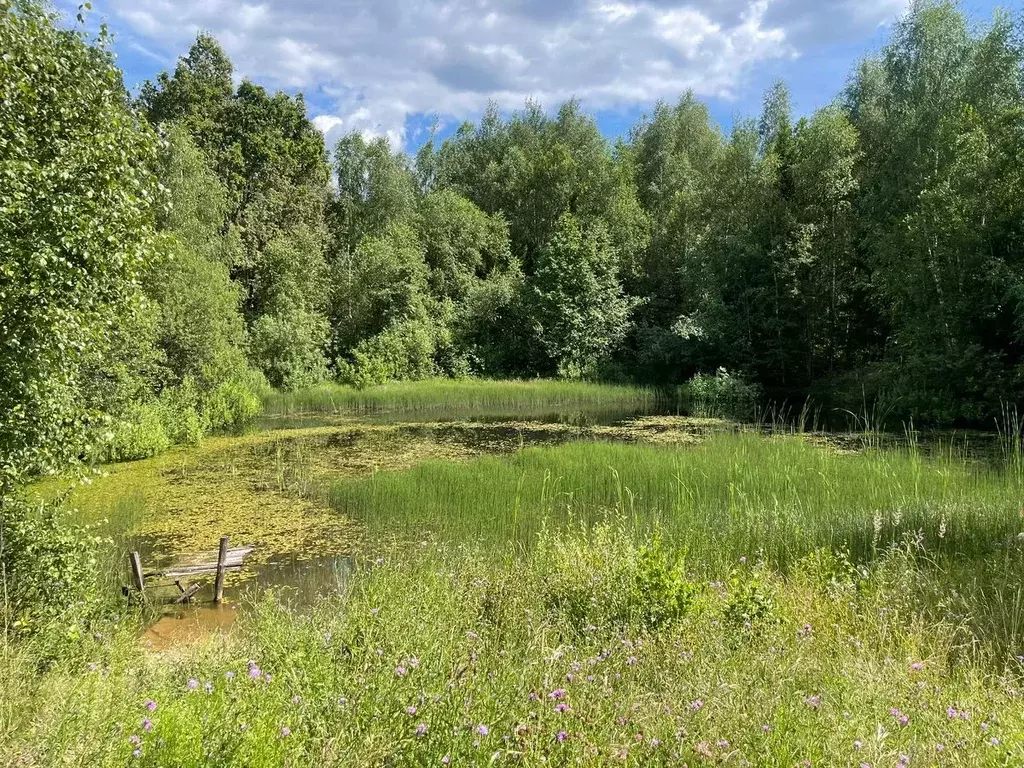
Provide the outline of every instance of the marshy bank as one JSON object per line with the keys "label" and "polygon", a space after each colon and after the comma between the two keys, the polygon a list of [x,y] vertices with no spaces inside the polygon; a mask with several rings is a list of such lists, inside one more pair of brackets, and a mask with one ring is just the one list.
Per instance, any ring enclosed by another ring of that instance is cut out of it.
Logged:
{"label": "marshy bank", "polygon": [[329,406],[319,426],[308,426],[309,409],[288,415],[301,425],[219,437],[145,461],[110,466],[70,496],[82,520],[103,521],[113,540],[108,588],[116,590],[128,548],[140,548],[154,565],[214,546],[220,534],[257,549],[229,582],[227,607],[167,615],[121,611],[40,674],[31,644],[4,649],[1,757],[17,764],[276,765],[691,764],[866,764],[1015,765],[1024,757],[1024,473],[1019,462],[983,460],[951,444],[869,434],[800,434],[783,425],[745,427],[733,422],[621,411],[617,417],[581,418],[586,402],[554,418],[511,418],[496,405],[485,418],[459,417],[457,406],[384,408],[369,412]]}

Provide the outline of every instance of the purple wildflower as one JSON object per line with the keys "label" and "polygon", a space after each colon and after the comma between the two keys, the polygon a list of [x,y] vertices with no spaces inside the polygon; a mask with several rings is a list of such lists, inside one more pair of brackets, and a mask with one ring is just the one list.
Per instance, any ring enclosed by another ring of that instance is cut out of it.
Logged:
{"label": "purple wildflower", "polygon": [[804,703],[810,708],[814,710],[819,710],[821,703],[821,696],[816,694],[815,695],[811,695],[804,698]]}
{"label": "purple wildflower", "polygon": [[291,735],[291,731],[289,727],[286,726],[281,728],[281,735],[284,739],[284,737],[288,737]]}
{"label": "purple wildflower", "polygon": [[566,695],[566,690],[558,688],[554,690],[549,694],[549,698],[555,700],[559,700],[563,699]]}
{"label": "purple wildflower", "polygon": [[423,723],[419,723],[416,728],[415,731],[416,736],[423,737],[427,732],[428,728],[427,724]]}
{"label": "purple wildflower", "polygon": [[410,716],[414,716],[415,715],[417,711],[417,707],[413,705],[410,705],[406,710],[408,715]]}
{"label": "purple wildflower", "polygon": [[446,755],[442,757],[440,761],[442,765],[449,765],[451,761],[450,755]]}
{"label": "purple wildflower", "polygon": [[143,706],[149,711],[154,712],[157,708],[157,703],[151,699],[147,699]]}
{"label": "purple wildflower", "polygon": [[141,743],[141,739],[138,735],[132,734],[134,735],[129,736],[128,740],[130,744],[134,745],[138,745]]}
{"label": "purple wildflower", "polygon": [[697,711],[703,708],[704,702],[700,699],[696,699],[690,703],[690,710]]}
{"label": "purple wildflower", "polygon": [[485,724],[479,724],[476,730],[479,735],[483,736],[487,736],[489,733],[489,727]]}
{"label": "purple wildflower", "polygon": [[142,730],[148,731],[152,730],[153,726],[152,721],[148,718],[144,718],[141,723]]}
{"label": "purple wildflower", "polygon": [[915,662],[910,665],[910,670],[914,672],[921,671],[923,668],[923,662]]}
{"label": "purple wildflower", "polygon": [[570,707],[567,703],[563,702],[559,702],[555,707],[555,711],[560,713],[564,713],[570,711]]}
{"label": "purple wildflower", "polygon": [[192,691],[198,689],[199,685],[199,681],[195,679],[190,679],[187,684],[187,690]]}
{"label": "purple wildflower", "polygon": [[137,748],[133,750],[132,755],[134,758],[140,758],[142,753],[141,754],[141,749]]}
{"label": "purple wildflower", "polygon": [[263,675],[261,671],[256,665],[250,665],[248,673],[249,677],[254,680],[259,678]]}
{"label": "purple wildflower", "polygon": [[555,739],[559,742],[564,742],[568,736],[567,732],[563,730],[558,732]]}
{"label": "purple wildflower", "polygon": [[404,677],[407,673],[407,669],[403,666],[400,665],[395,668],[395,675],[399,677]]}
{"label": "purple wildflower", "polygon": [[627,659],[626,664],[630,666],[635,666],[638,662],[638,660],[636,656],[631,656]]}

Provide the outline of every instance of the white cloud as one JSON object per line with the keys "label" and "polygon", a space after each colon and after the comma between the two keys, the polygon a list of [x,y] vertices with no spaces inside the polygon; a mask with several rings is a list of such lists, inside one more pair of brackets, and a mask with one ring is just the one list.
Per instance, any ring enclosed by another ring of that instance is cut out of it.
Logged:
{"label": "white cloud", "polygon": [[269,85],[315,91],[315,102],[327,109],[316,121],[330,141],[350,129],[385,136],[400,144],[408,115],[434,112],[457,120],[474,116],[492,98],[505,108],[519,107],[530,96],[551,107],[570,97],[580,98],[589,109],[613,108],[674,98],[690,87],[701,96],[730,97],[748,72],[762,62],[795,56],[826,43],[860,40],[904,10],[908,0],[261,0],[105,0],[102,11],[125,26],[149,49],[180,53],[199,29],[209,30],[221,40],[241,74]]}

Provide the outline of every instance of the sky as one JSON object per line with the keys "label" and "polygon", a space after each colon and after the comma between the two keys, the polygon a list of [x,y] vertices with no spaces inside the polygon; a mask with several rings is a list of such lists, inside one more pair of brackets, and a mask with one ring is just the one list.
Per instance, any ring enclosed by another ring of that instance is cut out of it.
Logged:
{"label": "sky", "polygon": [[[114,34],[114,48],[130,89],[173,67],[200,30],[216,36],[234,62],[237,78],[246,77],[270,89],[304,93],[313,121],[326,135],[329,146],[349,131],[388,136],[394,147],[414,151],[435,127],[441,139],[465,120],[476,120],[491,99],[508,112],[533,99],[552,111],[564,100],[577,97],[610,139],[622,135],[659,100],[674,101],[689,88],[710,106],[713,117],[727,130],[736,120],[757,115],[765,91],[778,78],[788,82],[797,114],[809,114],[834,100],[858,60],[885,44],[894,22],[907,10],[910,0],[93,0],[87,24],[106,23]],[[1021,0],[963,0],[962,7],[979,23],[988,20],[997,4],[1012,10]],[[71,21],[80,0],[56,0]]]}

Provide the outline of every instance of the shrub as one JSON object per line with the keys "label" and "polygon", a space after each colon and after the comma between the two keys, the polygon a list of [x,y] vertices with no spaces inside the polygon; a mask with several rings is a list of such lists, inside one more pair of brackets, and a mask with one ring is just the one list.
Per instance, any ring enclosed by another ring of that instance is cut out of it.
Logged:
{"label": "shrub", "polygon": [[679,388],[681,405],[692,415],[704,418],[726,418],[738,420],[750,420],[754,418],[756,406],[761,392],[757,385],[749,383],[739,376],[731,374],[724,368],[719,368],[714,375],[697,374]]}
{"label": "shrub", "polygon": [[66,641],[80,639],[84,628],[101,605],[98,548],[110,540],[98,537],[91,528],[74,524],[57,504],[31,503],[20,495],[2,500],[3,513],[0,519],[3,534],[0,554],[11,626],[22,635],[38,634],[46,630],[56,630],[55,639]]}
{"label": "shrub", "polygon": [[106,462],[130,461],[151,457],[168,449],[172,442],[165,429],[162,410],[158,403],[152,402],[147,404],[134,406],[125,414],[116,420],[112,431],[105,442],[101,458]]}
{"label": "shrub", "polygon": [[252,421],[262,411],[262,403],[260,398],[251,387],[241,382],[232,380],[222,383],[203,398],[203,410],[209,429],[237,429]]}
{"label": "shrub", "polygon": [[685,614],[697,594],[697,587],[686,578],[682,561],[671,558],[664,550],[659,535],[644,547],[638,547],[627,533],[622,521],[600,524],[588,531],[551,534],[543,532],[538,547],[536,573],[544,574],[540,589],[547,608],[577,632],[593,626],[652,630],[673,622]]}

